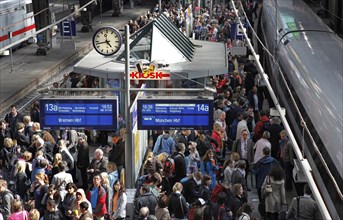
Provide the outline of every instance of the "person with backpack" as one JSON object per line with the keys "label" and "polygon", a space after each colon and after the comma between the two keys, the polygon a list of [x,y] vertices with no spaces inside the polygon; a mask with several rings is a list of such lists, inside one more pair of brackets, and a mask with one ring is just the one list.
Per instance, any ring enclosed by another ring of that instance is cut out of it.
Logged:
{"label": "person with backpack", "polygon": [[0,152],[0,161],[2,168],[2,174],[3,174],[2,178],[6,180],[9,180],[10,176],[10,171],[11,171],[13,166],[14,166],[15,161],[17,161],[17,157],[14,151],[14,143],[12,139],[8,137],[9,138],[5,138],[4,143],[4,147]]}
{"label": "person with backpack", "polygon": [[318,206],[318,204],[312,197],[312,192],[310,187],[307,183],[304,186],[304,195],[302,196],[293,198],[289,207],[287,214],[286,219],[296,219],[300,220],[307,219],[318,220],[323,219],[323,217]]}
{"label": "person with backpack", "polygon": [[266,131],[270,125],[270,119],[269,119],[267,111],[263,110],[261,110],[259,119],[255,126],[254,132],[254,136],[253,141],[256,142],[262,138],[264,131]]}
{"label": "person with backpack", "polygon": [[140,188],[140,194],[136,199],[134,203],[134,210],[133,219],[138,219],[139,217],[139,213],[142,207],[147,207],[149,211],[150,214],[155,214],[155,210],[157,205],[157,197],[153,194],[151,192],[150,186],[147,184],[143,184]]}
{"label": "person with backpack", "polygon": [[195,141],[197,145],[196,144],[196,148],[199,154],[200,158],[201,158],[206,155],[207,150],[212,149],[212,143],[216,146],[215,148],[219,147],[216,145],[218,145],[217,141],[212,138],[208,135],[202,130],[199,130],[195,133],[197,133],[196,139]]}
{"label": "person with backpack", "polygon": [[258,162],[254,164],[252,171],[256,176],[256,185],[258,196],[260,202],[259,207],[259,211],[262,217],[263,216],[265,215],[265,204],[264,199],[262,196],[262,186],[266,177],[270,172],[273,166],[280,166],[279,162],[275,159],[276,158],[271,157],[271,150],[268,146],[263,149],[264,158],[263,156]]}
{"label": "person with backpack", "polygon": [[[169,160],[171,164],[174,163],[174,165],[172,165],[170,170],[168,174],[167,175],[169,176],[169,180],[170,186],[172,186],[177,182],[181,181],[182,178],[186,177],[186,173],[187,169],[186,164],[184,153],[185,153],[185,145],[182,143],[177,143],[175,146],[176,150],[168,159],[167,157],[167,161]],[[168,162],[164,163],[167,164],[167,163]]]}
{"label": "person with backpack", "polygon": [[153,153],[155,156],[163,152],[165,152],[169,155],[170,155],[174,152],[175,148],[175,142],[173,138],[170,135],[168,130],[164,130],[162,134],[158,136],[154,146]]}
{"label": "person with backpack", "polygon": [[214,220],[232,220],[232,213],[225,205],[227,198],[227,196],[225,192],[221,192],[218,194],[217,201],[213,206],[212,209]]}
{"label": "person with backpack", "polygon": [[2,179],[0,181],[0,212],[2,215],[4,219],[8,219],[11,213],[11,205],[14,198],[13,194],[12,193],[8,188],[7,181]]}
{"label": "person with backpack", "polygon": [[143,165],[142,170],[142,175],[153,174],[151,173],[157,172],[161,174],[163,170],[163,166],[161,162],[154,156],[153,152],[149,151],[148,150],[146,157],[146,159]]}

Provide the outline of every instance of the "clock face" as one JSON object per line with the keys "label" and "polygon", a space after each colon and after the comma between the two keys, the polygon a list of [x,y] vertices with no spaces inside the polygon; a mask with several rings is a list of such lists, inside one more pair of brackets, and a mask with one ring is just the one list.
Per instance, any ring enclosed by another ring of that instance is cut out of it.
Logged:
{"label": "clock face", "polygon": [[110,27],[103,27],[98,30],[95,33],[93,37],[93,46],[96,51],[102,55],[109,56],[115,54],[120,48],[122,44],[122,38],[120,32],[114,28]]}

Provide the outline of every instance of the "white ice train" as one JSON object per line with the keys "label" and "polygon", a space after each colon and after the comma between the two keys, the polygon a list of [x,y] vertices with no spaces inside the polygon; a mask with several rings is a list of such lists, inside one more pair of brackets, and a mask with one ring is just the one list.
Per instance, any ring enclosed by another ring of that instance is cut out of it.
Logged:
{"label": "white ice train", "polygon": [[[287,110],[287,119],[298,142],[304,147],[305,155],[312,169],[312,174],[332,219],[337,220],[343,218],[343,200],[341,194],[343,187],[343,110],[342,104],[343,96],[343,42],[341,38],[325,25],[323,21],[301,0],[264,0],[259,23],[259,32],[269,51],[275,51],[279,65],[286,79],[296,103],[292,102],[280,73],[273,68],[272,60],[261,49],[262,58],[269,72],[269,78],[280,102]],[[313,139],[303,129],[301,121],[295,108],[298,107]],[[323,158],[321,158],[315,148],[316,144]],[[324,167],[326,163],[328,170]]]}
{"label": "white ice train", "polygon": [[[36,28],[33,9],[32,0],[0,0],[0,48],[4,48],[4,47],[29,35],[33,34],[36,30]],[[22,43],[28,43],[26,41]],[[20,44],[16,46],[20,46]]]}

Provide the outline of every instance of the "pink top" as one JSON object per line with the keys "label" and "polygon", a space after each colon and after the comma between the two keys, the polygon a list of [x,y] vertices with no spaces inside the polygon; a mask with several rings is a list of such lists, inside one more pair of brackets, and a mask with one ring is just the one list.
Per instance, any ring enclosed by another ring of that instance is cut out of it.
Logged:
{"label": "pink top", "polygon": [[23,211],[16,212],[12,214],[11,214],[9,218],[7,219],[10,220],[30,220],[28,212],[25,210]]}

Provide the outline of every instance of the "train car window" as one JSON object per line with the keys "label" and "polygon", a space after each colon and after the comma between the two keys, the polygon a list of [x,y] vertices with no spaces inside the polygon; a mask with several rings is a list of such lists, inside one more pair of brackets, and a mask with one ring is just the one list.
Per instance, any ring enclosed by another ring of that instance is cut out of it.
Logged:
{"label": "train car window", "polygon": [[32,3],[28,3],[30,4],[26,4],[26,13],[34,12],[33,11],[33,7]]}

